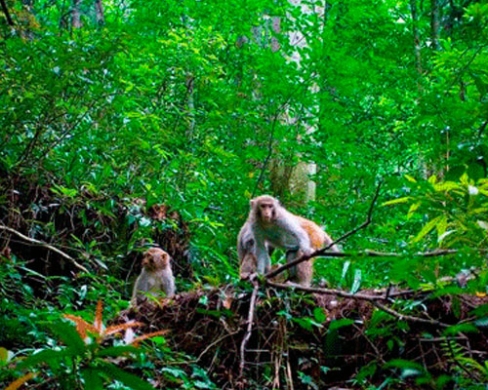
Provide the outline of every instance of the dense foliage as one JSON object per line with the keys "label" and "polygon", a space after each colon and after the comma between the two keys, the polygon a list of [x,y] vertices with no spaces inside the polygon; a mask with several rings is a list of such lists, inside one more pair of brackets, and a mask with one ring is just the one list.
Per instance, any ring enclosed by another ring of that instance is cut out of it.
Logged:
{"label": "dense foliage", "polygon": [[[378,184],[382,183],[379,202],[375,205],[372,224],[341,243],[351,257],[316,260],[316,282],[326,280],[331,286],[355,292],[362,288],[382,288],[393,284],[407,288],[442,289],[446,278],[469,273],[463,293],[483,295],[487,293],[488,201],[487,163],[488,87],[488,5],[473,0],[393,1],[176,1],[32,1],[1,0],[0,29],[0,294],[0,365],[9,366],[0,379],[7,384],[25,373],[12,366],[15,360],[38,350],[56,351],[60,339],[51,336],[65,331],[61,313],[74,313],[89,321],[99,298],[103,297],[106,319],[127,307],[136,254],[161,237],[175,245],[179,292],[237,282],[236,234],[247,216],[249,198],[267,192],[280,198],[287,208],[321,223],[335,239],[364,222]],[[181,352],[173,351],[159,335],[142,355],[131,355],[136,362],[123,364],[158,385],[205,389],[213,386],[205,370]],[[81,365],[89,351],[77,341],[63,363],[51,362],[43,379],[61,377],[73,386],[104,381],[119,389],[126,378],[119,368],[107,377],[97,378],[99,366],[109,365],[107,355],[96,355],[79,375],[72,373],[71,366]],[[62,249],[91,272],[85,273],[43,246],[34,246],[7,228]],[[482,374],[471,377],[462,370],[451,373],[454,386],[479,386],[488,376],[486,367],[476,368]],[[186,363],[185,369],[170,365],[156,381],[151,371],[155,361]],[[452,256],[420,257],[412,254],[440,249],[457,250]],[[163,204],[176,213],[172,218],[155,218],[151,210]],[[397,253],[401,257],[363,256],[365,249]],[[315,197],[305,196],[311,179],[316,183]],[[406,363],[398,366],[406,376],[416,371]],[[366,379],[358,383],[366,388],[380,384]],[[308,177],[305,164],[314,164],[316,173]],[[475,315],[486,319],[486,307]]]}

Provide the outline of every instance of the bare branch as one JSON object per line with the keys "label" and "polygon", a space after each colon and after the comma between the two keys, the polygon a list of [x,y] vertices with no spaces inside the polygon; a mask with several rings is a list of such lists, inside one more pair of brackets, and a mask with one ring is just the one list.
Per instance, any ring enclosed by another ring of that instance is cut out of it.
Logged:
{"label": "bare branch", "polygon": [[0,0],[0,2],[1,6],[6,18],[7,22],[8,25],[12,27],[14,26],[14,23],[12,19],[6,3],[5,0]]}
{"label": "bare branch", "polygon": [[64,252],[57,248],[51,245],[41,241],[28,237],[17,231],[4,225],[0,225],[0,229],[14,234],[26,241],[30,242],[30,243],[44,247],[52,251],[57,253],[63,257],[68,260],[77,268],[89,274],[89,270],[80,264],[73,258]]}

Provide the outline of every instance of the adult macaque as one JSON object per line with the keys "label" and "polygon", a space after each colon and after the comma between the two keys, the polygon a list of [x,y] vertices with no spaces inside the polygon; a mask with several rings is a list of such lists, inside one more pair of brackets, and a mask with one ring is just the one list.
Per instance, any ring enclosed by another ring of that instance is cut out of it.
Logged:
{"label": "adult macaque", "polygon": [[164,292],[167,297],[172,297],[175,293],[175,280],[172,271],[170,261],[170,255],[166,252],[159,248],[151,248],[143,255],[142,266],[142,270],[135,283],[131,301],[132,305],[135,305],[140,302],[149,294],[153,296],[159,296],[161,292]]}
{"label": "adult macaque", "polygon": [[[287,263],[292,261],[303,255],[309,255],[314,251],[332,243],[332,239],[315,223],[305,218],[290,213],[281,205],[277,199],[267,195],[263,195],[251,200],[250,204],[251,208],[248,219],[243,229],[249,224],[249,233],[254,239],[257,272],[262,274],[271,270],[271,264],[267,246],[277,247],[286,250]],[[308,287],[311,283],[313,275],[313,260],[311,259],[297,265],[290,270],[292,278],[296,279],[300,285]],[[338,248],[334,245],[329,250],[339,252]]]}

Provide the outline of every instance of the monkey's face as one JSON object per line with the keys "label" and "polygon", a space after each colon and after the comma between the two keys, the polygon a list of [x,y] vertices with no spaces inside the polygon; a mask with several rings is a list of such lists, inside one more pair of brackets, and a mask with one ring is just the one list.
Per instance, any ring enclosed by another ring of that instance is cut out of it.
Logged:
{"label": "monkey's face", "polygon": [[142,261],[142,265],[146,270],[151,272],[167,268],[170,263],[170,257],[168,253],[164,251],[159,248],[151,248],[145,253]]}
{"label": "monkey's face", "polygon": [[256,214],[255,214],[259,220],[265,223],[269,223],[273,222],[276,218],[276,213],[277,215],[276,209],[279,204],[278,200],[270,196],[266,195],[263,195],[251,200],[251,207]]}
{"label": "monkey's face", "polygon": [[258,212],[262,221],[268,223],[272,222],[275,218],[276,212],[274,203],[270,202],[262,202],[258,204]]}

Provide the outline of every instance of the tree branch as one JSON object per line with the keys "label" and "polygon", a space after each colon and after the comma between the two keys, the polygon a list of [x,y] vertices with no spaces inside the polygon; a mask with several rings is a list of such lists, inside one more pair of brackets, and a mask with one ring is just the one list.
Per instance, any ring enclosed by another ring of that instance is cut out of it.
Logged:
{"label": "tree branch", "polygon": [[64,252],[57,248],[51,245],[41,241],[28,237],[17,231],[4,225],[0,225],[0,229],[12,233],[25,240],[33,244],[41,246],[59,254],[60,255],[71,262],[75,267],[87,273],[90,273],[87,268],[86,268],[80,264],[73,258]]}
{"label": "tree branch", "polygon": [[14,23],[12,19],[6,3],[5,0],[0,0],[0,2],[1,6],[6,18],[7,22],[8,25],[12,27],[14,26]]}

